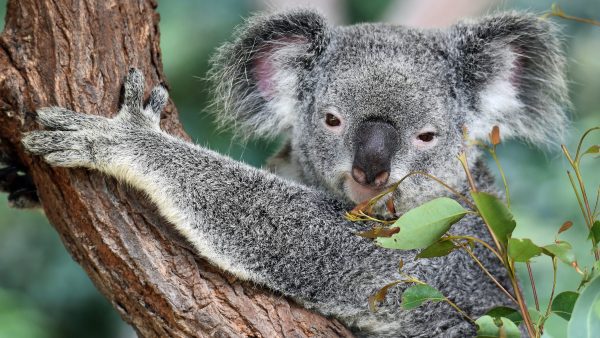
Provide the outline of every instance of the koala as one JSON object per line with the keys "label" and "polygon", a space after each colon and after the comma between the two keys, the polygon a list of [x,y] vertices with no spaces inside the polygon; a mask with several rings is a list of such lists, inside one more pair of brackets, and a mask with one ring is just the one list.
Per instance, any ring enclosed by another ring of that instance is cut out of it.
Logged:
{"label": "koala", "polygon": [[[477,328],[444,303],[430,303],[408,312],[400,307],[400,296],[407,285],[394,286],[376,312],[370,311],[367,299],[385,285],[402,278],[398,270],[398,261],[404,261],[403,272],[429,283],[474,317],[497,305],[509,305],[507,299],[466,254],[456,251],[447,256],[425,260],[415,259],[415,250],[387,250],[355,234],[369,225],[348,222],[343,216],[353,205],[372,197],[411,171],[425,171],[466,192],[468,182],[455,156],[466,150],[478,189],[494,192],[493,179],[481,158],[481,152],[464,142],[463,129],[474,139],[486,138],[493,125],[499,125],[505,137],[519,137],[534,144],[545,144],[559,138],[567,120],[564,108],[568,103],[563,58],[553,25],[530,14],[505,13],[459,23],[445,30],[423,30],[383,24],[362,24],[336,28],[310,9],[254,16],[237,30],[232,41],[221,46],[212,61],[211,77],[215,80],[215,108],[220,124],[233,127],[242,138],[286,136],[283,148],[269,163],[270,172],[249,166],[161,131],[158,119],[168,97],[162,86],[152,89],[147,105],[143,106],[143,75],[132,69],[124,82],[124,104],[114,119],[82,114],[58,107],[38,109],[37,119],[47,130],[29,132],[22,140],[25,149],[55,166],[89,168],[117,178],[145,192],[170,223],[191,242],[199,255],[238,277],[266,287],[324,315],[338,318],[359,337],[473,337]],[[396,211],[405,211],[435,197],[447,195],[447,191],[423,177],[412,176],[392,196]],[[452,233],[491,240],[482,223],[470,215],[452,227]],[[508,284],[500,262],[490,253],[477,246],[476,254],[501,283]]]}

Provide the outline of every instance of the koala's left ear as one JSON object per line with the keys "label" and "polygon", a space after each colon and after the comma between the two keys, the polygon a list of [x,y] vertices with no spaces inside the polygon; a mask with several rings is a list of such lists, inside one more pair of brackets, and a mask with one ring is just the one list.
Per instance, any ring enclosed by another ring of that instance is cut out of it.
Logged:
{"label": "koala's left ear", "polygon": [[242,137],[259,136],[275,136],[294,125],[296,117],[298,99],[302,94],[302,88],[308,88],[306,76],[328,44],[328,27],[323,17],[317,13],[310,10],[294,10],[286,12],[263,15],[255,15],[237,30],[233,41],[222,46],[211,61],[212,67],[210,75],[214,83],[214,107],[219,121],[227,127],[233,127]]}
{"label": "koala's left ear", "polygon": [[449,30],[451,44],[450,49],[451,58],[457,70],[457,84],[472,100],[467,118],[467,126],[470,136],[476,138],[486,138],[494,125],[499,125],[504,137],[515,136],[536,144],[560,142],[568,126],[566,111],[569,107],[568,94],[565,77],[565,59],[562,53],[555,25],[548,21],[530,14],[516,13],[508,13],[483,18],[477,21],[459,23]]}

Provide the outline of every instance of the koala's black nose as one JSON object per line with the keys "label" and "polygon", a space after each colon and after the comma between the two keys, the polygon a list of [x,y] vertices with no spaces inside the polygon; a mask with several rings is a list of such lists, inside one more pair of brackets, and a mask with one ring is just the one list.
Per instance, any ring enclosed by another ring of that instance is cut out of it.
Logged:
{"label": "koala's black nose", "polygon": [[359,184],[381,187],[386,184],[389,178],[392,157],[396,151],[398,140],[398,135],[397,131],[391,124],[381,121],[367,121],[362,124],[357,131],[354,141],[355,151],[352,170],[352,176]]}

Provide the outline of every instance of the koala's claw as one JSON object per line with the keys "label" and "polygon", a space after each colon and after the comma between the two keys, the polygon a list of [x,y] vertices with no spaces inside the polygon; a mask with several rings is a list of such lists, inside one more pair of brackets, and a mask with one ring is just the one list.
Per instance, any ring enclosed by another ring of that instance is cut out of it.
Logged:
{"label": "koala's claw", "polygon": [[37,113],[37,121],[49,130],[39,131],[34,131],[25,135],[22,142],[26,150],[35,155],[41,156],[51,165],[67,167],[89,167],[93,168],[103,164],[119,152],[112,146],[122,146],[127,147],[128,136],[137,130],[146,129],[159,130],[160,115],[168,100],[168,92],[161,86],[155,87],[151,93],[146,106],[141,106],[144,92],[144,77],[138,69],[131,69],[124,83],[124,98],[122,107],[115,118],[109,118],[78,113],[61,107],[51,107],[39,109]]}
{"label": "koala's claw", "polygon": [[12,165],[8,165],[0,169],[0,192],[8,192],[8,203],[10,207],[19,208],[35,208],[40,206],[40,203],[35,186],[29,175],[28,175],[21,169]]}
{"label": "koala's claw", "polygon": [[161,86],[154,87],[151,93],[146,106],[142,109],[142,102],[144,90],[144,78],[142,74],[138,69],[131,68],[124,84],[125,91],[124,98],[124,103],[120,115],[124,114],[128,114],[134,123],[148,124],[157,127],[160,121],[160,115],[168,100],[168,92]]}
{"label": "koala's claw", "polygon": [[45,107],[37,110],[37,121],[42,125],[49,129],[68,131],[74,131],[88,128],[92,128],[98,124],[102,119],[107,120],[106,118],[90,115],[82,114],[60,107]]}

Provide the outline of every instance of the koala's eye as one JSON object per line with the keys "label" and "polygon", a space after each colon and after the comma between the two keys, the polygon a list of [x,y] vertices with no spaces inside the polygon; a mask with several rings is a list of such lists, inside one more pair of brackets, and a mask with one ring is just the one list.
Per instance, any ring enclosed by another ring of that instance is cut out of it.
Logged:
{"label": "koala's eye", "polygon": [[325,117],[325,122],[328,126],[333,127],[337,127],[341,125],[341,122],[339,118],[334,115],[330,113],[327,113]]}
{"label": "koala's eye", "polygon": [[412,142],[414,146],[418,149],[423,150],[430,149],[438,144],[439,135],[436,130],[436,129],[431,126],[427,126],[419,131],[416,135],[413,136]]}
{"label": "koala's eye", "polygon": [[420,141],[425,142],[429,142],[433,141],[435,137],[435,133],[433,132],[426,132],[419,134],[417,137]]}

